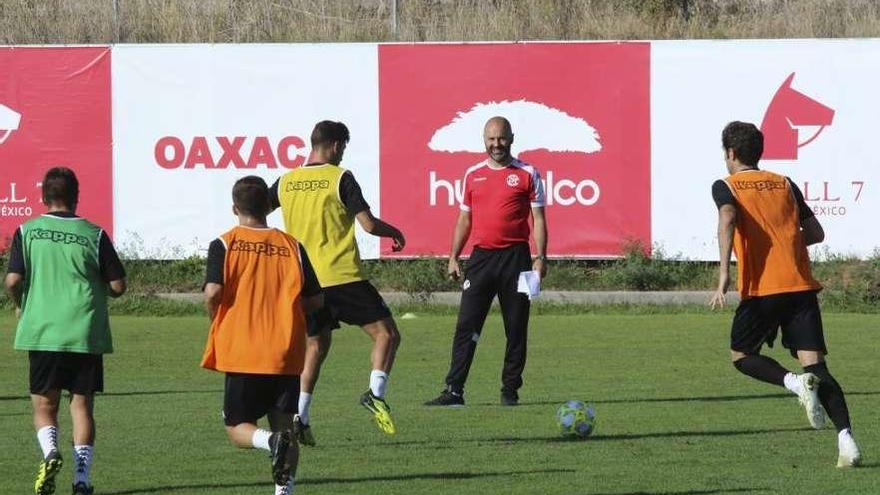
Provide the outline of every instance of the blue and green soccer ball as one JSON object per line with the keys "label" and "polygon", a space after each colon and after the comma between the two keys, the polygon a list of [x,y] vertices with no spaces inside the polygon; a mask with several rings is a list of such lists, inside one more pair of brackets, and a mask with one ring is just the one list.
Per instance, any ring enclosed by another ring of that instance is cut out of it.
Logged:
{"label": "blue and green soccer ball", "polygon": [[581,439],[586,438],[594,432],[596,425],[596,415],[593,407],[579,400],[570,400],[563,404],[557,409],[556,418],[560,433],[563,437],[577,439]]}

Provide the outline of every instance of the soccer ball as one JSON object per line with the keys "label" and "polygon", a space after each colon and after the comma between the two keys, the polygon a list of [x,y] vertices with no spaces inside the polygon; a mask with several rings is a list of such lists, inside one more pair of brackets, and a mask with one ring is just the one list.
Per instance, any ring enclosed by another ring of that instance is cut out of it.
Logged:
{"label": "soccer ball", "polygon": [[595,429],[596,417],[593,407],[579,400],[571,400],[558,407],[556,414],[556,419],[562,436],[568,438],[585,438],[592,434]]}

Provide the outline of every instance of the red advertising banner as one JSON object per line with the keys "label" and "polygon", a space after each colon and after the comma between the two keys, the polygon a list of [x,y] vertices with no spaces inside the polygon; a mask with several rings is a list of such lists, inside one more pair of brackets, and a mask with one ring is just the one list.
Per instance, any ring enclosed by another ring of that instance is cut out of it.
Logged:
{"label": "red advertising banner", "polygon": [[0,48],[0,249],[5,247],[19,224],[46,211],[41,202],[40,182],[47,169],[57,166],[69,167],[77,174],[80,186],[80,200],[77,213],[95,222],[111,232],[113,225],[111,94],[111,51],[109,47],[72,47],[28,48]]}
{"label": "red advertising banner", "polygon": [[651,243],[650,142],[650,43],[537,43],[533,44],[387,45],[379,46],[380,110],[381,135],[380,180],[382,216],[405,231],[409,243],[402,255],[448,255],[465,170],[487,157],[481,134],[485,121],[496,114],[510,119],[514,134],[513,155],[539,169],[545,184],[551,256],[602,257],[619,255],[626,239]]}

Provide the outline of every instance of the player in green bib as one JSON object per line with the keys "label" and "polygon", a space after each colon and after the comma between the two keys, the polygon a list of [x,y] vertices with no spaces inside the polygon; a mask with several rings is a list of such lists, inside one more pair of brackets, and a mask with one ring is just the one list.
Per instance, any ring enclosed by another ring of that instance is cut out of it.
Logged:
{"label": "player in green bib", "polygon": [[31,394],[34,424],[43,456],[35,481],[35,493],[39,495],[55,493],[55,476],[63,465],[58,445],[58,412],[62,389],[70,392],[70,412],[73,424],[74,464],[73,494],[93,494],[90,475],[95,432],[93,406],[95,393],[103,391],[103,354],[113,352],[106,297],[120,297],[126,290],[125,271],[107,234],[97,225],[75,215],[79,190],[78,181],[73,170],[57,166],[47,172],[42,184],[43,201],[49,212],[22,224],[14,233],[5,285],[14,303],[18,322],[14,347],[29,352]]}
{"label": "player in green bib", "polygon": [[379,429],[386,434],[394,434],[396,430],[385,398],[386,386],[400,340],[400,335],[390,311],[380,295],[364,274],[355,237],[355,223],[359,223],[368,234],[392,238],[394,251],[402,249],[405,243],[404,235],[396,228],[374,216],[351,172],[339,166],[350,136],[348,128],[341,122],[322,121],[316,124],[311,135],[312,150],[308,163],[285,174],[271,187],[272,208],[281,208],[286,230],[305,246],[325,295],[325,307],[310,321],[299,401],[299,413],[295,418],[300,443],[314,446],[315,440],[310,428],[309,408],[322,363],[331,346],[331,330],[339,327],[339,321],[359,326],[373,339],[369,388],[361,396],[360,403],[372,413]]}

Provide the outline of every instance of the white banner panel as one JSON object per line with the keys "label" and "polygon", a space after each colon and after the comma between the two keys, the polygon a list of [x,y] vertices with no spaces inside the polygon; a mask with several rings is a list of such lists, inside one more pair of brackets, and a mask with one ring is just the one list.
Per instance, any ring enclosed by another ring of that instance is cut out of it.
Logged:
{"label": "white banner panel", "polygon": [[[281,174],[307,160],[310,133],[315,123],[324,119],[343,121],[349,128],[352,136],[341,165],[352,170],[373,210],[379,212],[378,156],[379,148],[377,47],[373,44],[325,44],[317,45],[119,45],[113,48],[114,205],[116,241],[120,248],[146,257],[173,258],[204,252],[209,242],[237,222],[231,211],[231,188],[236,179],[248,175],[260,175],[271,185]],[[357,231],[363,258],[378,258],[379,246],[376,238]],[[278,211],[269,217],[272,226],[283,226]]]}
{"label": "white banner panel", "polygon": [[871,227],[880,208],[880,173],[875,155],[876,123],[880,108],[876,90],[880,85],[880,40],[791,40],[783,41],[724,41],[652,42],[652,232],[654,241],[670,254],[679,253],[690,259],[717,260],[716,227],[718,214],[711,197],[711,182],[727,175],[720,140],[721,129],[731,120],[751,121],[765,133],[765,153],[759,167],[789,176],[800,188],[827,232],[824,247],[836,254],[869,255],[880,243],[880,230]]}

